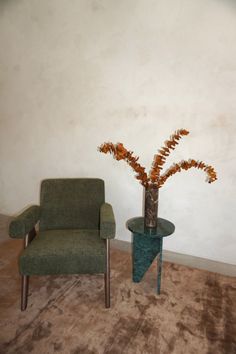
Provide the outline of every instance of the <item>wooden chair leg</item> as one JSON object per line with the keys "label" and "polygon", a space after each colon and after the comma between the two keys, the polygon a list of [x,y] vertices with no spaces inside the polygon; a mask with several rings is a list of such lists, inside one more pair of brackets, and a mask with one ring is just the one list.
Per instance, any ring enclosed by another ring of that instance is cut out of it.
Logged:
{"label": "wooden chair leg", "polygon": [[[28,288],[29,286],[29,276],[26,276],[22,275],[21,278],[21,311],[25,311],[27,307]],[[35,227],[25,236],[24,241],[24,249],[28,247],[29,243],[33,240],[36,235],[36,232]]]}
{"label": "wooden chair leg", "polygon": [[106,239],[106,273],[104,274],[105,286],[105,306],[106,308],[110,308],[110,240],[108,239]]}
{"label": "wooden chair leg", "polygon": [[29,276],[26,276],[22,275],[21,280],[21,311],[25,311],[27,307],[28,288],[29,286]]}

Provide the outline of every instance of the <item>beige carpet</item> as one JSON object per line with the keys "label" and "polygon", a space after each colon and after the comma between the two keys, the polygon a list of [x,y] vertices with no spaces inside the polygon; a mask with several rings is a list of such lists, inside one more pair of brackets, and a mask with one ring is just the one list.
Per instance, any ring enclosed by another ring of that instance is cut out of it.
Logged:
{"label": "beige carpet", "polygon": [[104,306],[103,275],[91,276],[31,277],[28,309],[25,313],[20,311],[20,280],[17,268],[17,257],[21,249],[22,241],[16,240],[1,241],[0,250],[0,280],[1,284],[0,301],[0,354],[51,353],[80,354],[105,353],[116,354],[120,353],[177,354],[183,353],[188,354],[236,354],[236,279],[169,263],[164,263],[163,272],[162,293],[159,297],[155,294],[156,284],[156,264],[154,264],[141,283],[135,285],[131,280],[131,262],[129,253],[113,250],[111,255],[112,265],[112,277],[111,281],[112,297],[112,307],[107,311]]}

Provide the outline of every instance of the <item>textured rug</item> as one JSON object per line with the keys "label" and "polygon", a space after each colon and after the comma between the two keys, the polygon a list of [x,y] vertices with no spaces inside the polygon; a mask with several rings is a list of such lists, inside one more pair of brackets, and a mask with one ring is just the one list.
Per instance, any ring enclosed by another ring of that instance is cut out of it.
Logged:
{"label": "textured rug", "polygon": [[111,258],[111,309],[104,309],[103,275],[87,276],[63,276],[31,277],[28,306],[25,312],[20,312],[20,279],[17,266],[17,258],[22,246],[22,240],[9,240],[1,242],[0,249],[0,280],[1,284],[0,301],[0,354],[12,353],[16,354],[35,353],[96,354],[140,353],[155,354],[179,354],[184,353],[191,354],[236,354],[236,279],[169,263],[164,263],[163,271],[162,292],[160,296],[156,296],[156,266],[155,262],[147,273],[141,283],[135,284],[131,282],[131,259],[128,253],[112,249]]}

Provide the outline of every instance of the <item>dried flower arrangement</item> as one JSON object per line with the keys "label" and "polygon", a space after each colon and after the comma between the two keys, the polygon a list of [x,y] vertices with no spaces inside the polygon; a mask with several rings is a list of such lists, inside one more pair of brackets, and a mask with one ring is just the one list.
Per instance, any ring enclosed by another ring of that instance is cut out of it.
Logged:
{"label": "dried flower arrangement", "polygon": [[[147,200],[155,200],[156,207],[155,211],[147,211],[151,217],[157,212],[158,194],[158,190],[163,186],[167,179],[176,173],[183,170],[187,170],[193,167],[205,171],[207,175],[207,182],[211,183],[218,179],[216,173],[212,166],[208,165],[201,161],[197,161],[193,159],[184,160],[174,164],[161,175],[161,171],[166,161],[166,159],[175,148],[181,138],[189,134],[189,131],[183,129],[179,129],[164,143],[164,147],[158,150],[158,154],[155,155],[150,172],[147,174],[144,167],[138,163],[139,157],[134,156],[132,151],[128,151],[121,143],[114,144],[110,142],[102,144],[98,149],[100,152],[112,154],[116,160],[125,160],[132,168],[136,172],[136,177],[145,188],[145,190],[149,193],[144,204],[146,205]],[[156,225],[156,221],[153,223],[146,222],[150,225]]]}
{"label": "dried flower arrangement", "polygon": [[162,170],[167,158],[172,150],[174,150],[180,139],[184,136],[189,134],[188,130],[183,129],[179,129],[165,142],[165,146],[158,150],[158,154],[154,156],[152,167],[148,176],[146,172],[145,173],[145,168],[137,162],[139,158],[134,156],[132,151],[128,151],[121,143],[114,144],[109,142],[103,144],[98,148],[100,152],[107,153],[111,153],[116,160],[125,160],[133,169],[136,173],[136,177],[145,188],[151,186],[155,186],[159,188],[163,186],[163,185],[169,177],[182,170],[187,170],[193,167],[204,170],[207,175],[207,179],[208,183],[214,182],[217,178],[216,173],[213,167],[205,164],[205,162],[193,160],[195,159],[184,160],[178,163],[175,163],[167,170],[160,176],[161,169]]}

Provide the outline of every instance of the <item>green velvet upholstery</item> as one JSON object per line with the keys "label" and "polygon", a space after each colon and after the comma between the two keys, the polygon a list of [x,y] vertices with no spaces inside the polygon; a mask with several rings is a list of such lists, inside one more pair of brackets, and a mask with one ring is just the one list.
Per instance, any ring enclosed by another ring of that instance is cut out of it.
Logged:
{"label": "green velvet upholstery", "polygon": [[25,236],[34,226],[39,220],[39,233],[23,251],[19,259],[20,271],[22,275],[74,274],[85,273],[104,273],[106,264],[106,245],[105,238],[115,238],[115,221],[111,205],[105,203],[104,181],[100,179],[90,178],[69,178],[65,179],[48,179],[43,181],[41,185],[40,202],[40,206],[33,206],[12,221],[9,230],[10,236],[19,238]]}
{"label": "green velvet upholstery", "polygon": [[40,218],[40,212],[41,210],[39,206],[35,205],[28,208],[17,217],[10,223],[9,229],[9,233],[11,237],[16,238],[22,238],[31,231]]}
{"label": "green velvet upholstery", "polygon": [[59,229],[99,229],[99,212],[101,204],[104,203],[105,196],[104,195],[104,182],[100,179],[94,179],[83,178],[79,179],[48,179],[43,181],[41,185],[40,205],[41,207],[40,230]]}
{"label": "green velvet upholstery", "polygon": [[91,273],[105,273],[105,242],[99,236],[99,230],[91,230],[87,229],[75,230],[71,230],[55,230],[41,231],[24,251],[20,258],[20,273],[26,275],[68,274]]}
{"label": "green velvet upholstery", "polygon": [[111,205],[107,203],[105,203],[101,205],[100,212],[100,237],[104,239],[108,238],[111,239],[115,237],[115,230],[116,230],[115,226],[113,210]]}

